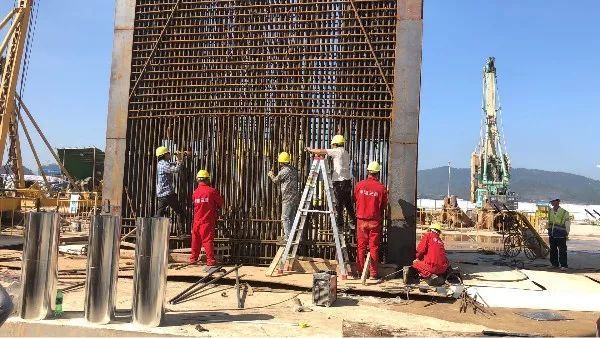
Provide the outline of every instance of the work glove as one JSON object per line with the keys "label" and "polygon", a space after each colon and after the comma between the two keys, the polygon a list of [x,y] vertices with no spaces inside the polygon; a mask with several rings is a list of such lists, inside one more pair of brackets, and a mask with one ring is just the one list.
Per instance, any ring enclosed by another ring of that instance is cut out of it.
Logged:
{"label": "work glove", "polygon": [[272,178],[273,177],[275,177],[275,175],[273,171],[269,171],[267,175]]}

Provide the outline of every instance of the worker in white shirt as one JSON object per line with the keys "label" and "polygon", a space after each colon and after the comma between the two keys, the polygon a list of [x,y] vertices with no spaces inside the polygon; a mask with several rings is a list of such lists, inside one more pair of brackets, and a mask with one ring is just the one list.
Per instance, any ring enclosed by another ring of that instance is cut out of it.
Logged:
{"label": "worker in white shirt", "polygon": [[339,225],[344,224],[344,216],[343,211],[346,210],[348,217],[348,225],[351,229],[355,229],[356,225],[356,217],[354,207],[354,202],[352,196],[352,177],[350,173],[350,158],[349,154],[344,147],[345,140],[343,135],[335,135],[332,140],[332,148],[328,149],[312,149],[306,146],[305,150],[313,154],[320,156],[328,156],[332,158],[333,162],[333,168],[332,181],[334,193],[336,200],[336,221]]}

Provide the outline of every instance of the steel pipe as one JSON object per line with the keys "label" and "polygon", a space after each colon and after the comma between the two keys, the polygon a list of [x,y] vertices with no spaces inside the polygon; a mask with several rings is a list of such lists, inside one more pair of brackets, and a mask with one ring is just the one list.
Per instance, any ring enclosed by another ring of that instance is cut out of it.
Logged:
{"label": "steel pipe", "polygon": [[20,317],[29,320],[42,320],[54,311],[56,293],[59,226],[59,213],[31,212],[25,214],[25,226],[21,276],[21,292]]}
{"label": "steel pipe", "polygon": [[88,246],[88,259],[85,289],[85,303],[84,310],[86,320],[92,323],[99,324],[108,324],[114,317],[118,271],[121,220],[120,216],[102,215],[93,216],[89,235]]}
{"label": "steel pipe", "polygon": [[156,217],[148,218],[140,217],[135,221],[137,226],[133,288],[132,315],[134,324],[149,326],[159,326],[163,317],[166,294],[167,271],[168,255],[168,243],[170,223],[168,218],[160,217]]}

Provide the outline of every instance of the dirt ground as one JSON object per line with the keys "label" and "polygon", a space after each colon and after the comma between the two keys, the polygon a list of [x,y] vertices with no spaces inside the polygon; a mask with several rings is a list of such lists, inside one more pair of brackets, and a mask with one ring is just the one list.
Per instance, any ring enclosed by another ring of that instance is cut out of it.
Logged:
{"label": "dirt ground", "polygon": [[[145,334],[228,336],[242,335],[255,336],[312,336],[316,335],[335,336],[374,336],[378,337],[407,336],[480,336],[483,330],[494,330],[545,336],[594,336],[597,313],[560,311],[569,321],[538,322],[515,314],[525,309],[492,309],[497,315],[487,318],[479,313],[473,314],[472,310],[465,313],[459,313],[460,301],[428,296],[414,296],[410,299],[368,296],[361,296],[350,294],[340,294],[335,306],[328,308],[312,306],[309,292],[276,288],[256,287],[252,295],[247,296],[244,310],[236,309],[236,297],[232,286],[223,284],[211,289],[192,301],[176,305],[167,304],[166,323],[162,328],[138,331]],[[63,318],[44,322],[53,325],[63,325],[90,326],[82,320],[84,290],[80,288],[65,293],[64,304],[65,313]],[[138,330],[131,327],[130,319],[132,280],[128,278],[120,278],[117,305],[119,321],[105,326],[113,330]],[[167,298],[172,297],[191,283],[168,281]],[[3,269],[0,273],[4,282],[18,280],[18,271]],[[294,298],[300,298],[306,312],[297,312]],[[80,280],[61,280],[61,288],[76,283]]]}
{"label": "dirt ground", "polygon": [[[236,297],[231,285],[219,285],[192,301],[178,305],[167,305],[166,322],[163,327],[155,329],[142,329],[131,326],[132,259],[121,259],[120,264],[123,269],[120,274],[117,305],[119,321],[103,326],[91,326],[83,320],[83,305],[84,293],[81,287],[65,293],[64,302],[65,313],[62,318],[43,321],[44,333],[53,332],[60,336],[59,325],[98,330],[97,336],[123,336],[156,334],[182,336],[373,336],[377,337],[398,336],[481,336],[483,330],[494,330],[524,334],[547,336],[595,336],[595,323],[600,314],[588,312],[556,311],[569,319],[561,321],[536,321],[517,315],[526,309],[494,308],[495,316],[488,317],[471,312],[459,313],[460,301],[426,295],[413,295],[407,300],[385,292],[373,293],[379,286],[363,287],[352,281],[341,283],[338,302],[331,308],[316,307],[311,305],[311,297],[306,286],[311,284],[309,275],[302,275],[286,277],[296,288],[290,289],[281,284],[267,287],[257,282],[254,286],[254,294],[247,297],[245,307],[241,310],[236,308]],[[60,255],[59,266],[61,270],[59,287],[63,288],[82,282],[85,277],[85,257]],[[597,271],[598,263],[589,258],[598,254],[597,247],[589,246],[599,237],[578,239],[571,244],[582,246],[581,252],[570,253],[570,263],[581,270],[572,272]],[[0,250],[0,281],[5,285],[19,281],[20,254],[9,250]],[[190,272],[193,276],[199,268],[193,267],[189,269],[176,270],[168,283],[167,298],[172,297],[190,284]],[[264,279],[264,273],[247,269],[248,277]],[[306,308],[306,312],[296,312],[295,298],[299,298]],[[546,269],[548,261],[544,261],[531,268]],[[0,332],[0,336],[7,336],[4,327]],[[9,325],[17,322],[18,318],[11,318]],[[77,269],[67,275],[64,270]]]}
{"label": "dirt ground", "polygon": [[[492,309],[497,314],[488,318],[481,314],[473,314],[471,309],[465,313],[459,313],[460,301],[440,299],[432,304],[430,299],[420,298],[420,300],[409,301],[401,304],[390,304],[385,307],[396,311],[424,315],[457,323],[476,324],[503,331],[548,336],[596,336],[596,320],[600,317],[599,313],[588,312],[556,311],[564,316],[569,320],[557,321],[538,321],[529,319],[516,314],[520,312],[541,310],[497,308]],[[364,304],[370,304],[370,300],[365,300]]]}

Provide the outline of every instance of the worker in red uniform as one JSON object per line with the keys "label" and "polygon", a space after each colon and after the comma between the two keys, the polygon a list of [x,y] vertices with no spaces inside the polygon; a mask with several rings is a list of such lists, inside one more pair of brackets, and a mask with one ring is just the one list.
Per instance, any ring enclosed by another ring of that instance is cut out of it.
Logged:
{"label": "worker in red uniform", "polygon": [[387,191],[385,187],[379,180],[379,174],[381,170],[381,165],[377,162],[371,162],[367,167],[368,177],[364,180],[359,182],[355,185],[354,194],[356,205],[357,229],[357,264],[358,273],[362,272],[365,262],[367,245],[369,246],[370,254],[369,275],[371,279],[378,279],[377,265],[379,261],[379,248],[382,229],[382,223],[383,213],[387,205]]}
{"label": "worker in red uniform", "polygon": [[447,271],[449,265],[443,241],[440,237],[442,227],[440,223],[433,223],[429,228],[429,230],[421,239],[417,247],[416,258],[413,262],[412,267],[418,271],[420,277],[425,279],[430,278],[432,274],[441,275]]}
{"label": "worker in red uniform", "polygon": [[215,227],[218,215],[218,210],[222,207],[224,200],[217,190],[210,185],[210,175],[208,171],[204,170],[200,170],[197,174],[198,185],[192,196],[193,204],[193,215],[192,240],[190,262],[196,262],[199,256],[201,247],[204,247],[206,255],[206,263],[207,269],[215,267],[216,263],[213,250],[214,246],[213,241],[214,241]]}

